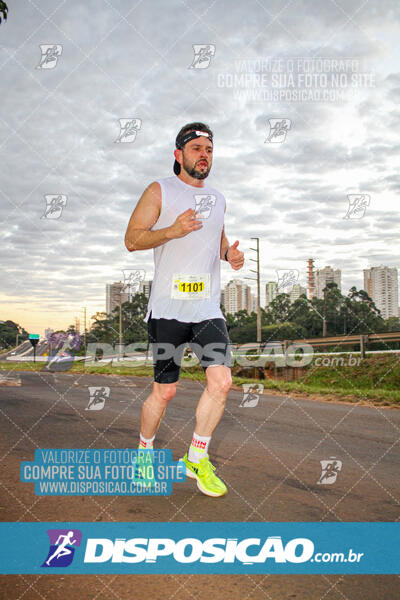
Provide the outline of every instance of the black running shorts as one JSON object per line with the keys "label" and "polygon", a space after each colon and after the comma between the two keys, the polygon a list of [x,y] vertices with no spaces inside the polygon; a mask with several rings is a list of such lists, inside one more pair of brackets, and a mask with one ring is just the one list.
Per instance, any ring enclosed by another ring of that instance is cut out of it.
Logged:
{"label": "black running shorts", "polygon": [[178,381],[181,367],[182,358],[185,347],[190,346],[196,355],[204,371],[211,365],[223,365],[231,368],[231,346],[225,320],[221,318],[216,318],[194,323],[181,322],[175,319],[153,319],[151,312],[147,323],[148,329],[149,342],[152,346],[154,374],[155,381],[159,383],[172,383]]}

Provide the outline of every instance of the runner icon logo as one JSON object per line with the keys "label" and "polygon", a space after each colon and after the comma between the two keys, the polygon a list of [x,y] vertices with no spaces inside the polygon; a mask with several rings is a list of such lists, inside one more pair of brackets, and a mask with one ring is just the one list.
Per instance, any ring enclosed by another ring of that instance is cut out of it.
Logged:
{"label": "runner icon logo", "polygon": [[317,482],[317,484],[332,484],[336,482],[337,476],[340,471],[341,471],[342,467],[342,461],[338,460],[334,457],[330,457],[329,460],[322,460],[320,461],[322,472],[320,478]]}
{"label": "runner icon logo", "polygon": [[364,217],[367,208],[370,204],[370,195],[366,194],[349,194],[347,196],[349,204],[348,209],[346,215],[342,218],[347,219],[360,219]]}
{"label": "runner icon logo", "polygon": [[80,546],[82,537],[82,534],[80,530],[57,529],[51,529],[47,531],[50,543],[50,546],[47,557],[41,567],[54,567],[56,568],[69,566],[72,562],[74,556],[75,548]]}
{"label": "runner icon logo", "polygon": [[285,289],[294,285],[298,281],[299,277],[299,271],[296,269],[280,269],[276,270],[278,282],[277,280],[277,294],[285,293],[290,293],[287,291],[285,292]]}
{"label": "runner icon logo", "polygon": [[128,293],[129,301],[132,301],[133,296],[140,291],[140,286],[144,280],[145,274],[145,270],[141,269],[123,269],[124,285],[124,289],[121,289],[121,293],[124,292]]}
{"label": "runner icon logo", "polygon": [[139,118],[132,118],[128,119],[124,118],[119,119],[120,131],[118,137],[115,141],[115,143],[133,143],[136,139],[137,133],[141,128],[142,124],[142,120]]}
{"label": "runner icon logo", "polygon": [[40,61],[36,68],[39,69],[52,69],[56,67],[58,60],[62,53],[63,46],[59,44],[40,44],[41,56]]}
{"label": "runner icon logo", "polygon": [[286,139],[287,133],[291,128],[291,120],[286,118],[278,119],[274,118],[268,120],[269,132],[266,139],[265,139],[264,143],[283,143]]}
{"label": "runner icon logo", "polygon": [[263,394],[264,387],[263,384],[242,384],[243,394],[243,398],[239,406],[240,407],[257,407],[259,400],[259,395]]}
{"label": "runner icon logo", "polygon": [[106,399],[108,399],[110,395],[110,387],[104,387],[98,386],[92,387],[88,387],[90,397],[88,405],[85,410],[102,410],[104,407]]}
{"label": "runner icon logo", "polygon": [[67,203],[67,196],[62,194],[54,195],[50,195],[48,194],[44,196],[46,203],[45,211],[41,217],[41,219],[59,219],[62,213],[63,209]]}
{"label": "runner icon logo", "polygon": [[193,44],[194,57],[191,65],[187,68],[192,69],[204,69],[209,67],[212,58],[215,54],[216,48],[214,44]]}
{"label": "runner icon logo", "polygon": [[194,194],[195,202],[195,209],[198,214],[199,218],[205,219],[209,217],[211,213],[212,208],[216,203],[216,196],[213,194]]}

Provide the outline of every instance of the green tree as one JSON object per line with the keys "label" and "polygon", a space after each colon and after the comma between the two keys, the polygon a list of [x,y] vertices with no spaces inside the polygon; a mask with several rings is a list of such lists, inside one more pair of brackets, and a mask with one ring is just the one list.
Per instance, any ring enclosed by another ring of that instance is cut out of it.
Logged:
{"label": "green tree", "polygon": [[87,343],[93,343],[97,341],[103,343],[111,343],[114,339],[114,335],[118,332],[115,332],[111,318],[109,318],[105,312],[98,312],[92,316],[92,325],[87,335]]}
{"label": "green tree", "polygon": [[[147,323],[143,320],[147,311],[148,299],[144,293],[136,293],[132,299],[132,302],[127,302],[122,305],[122,324],[123,340],[125,344],[130,344],[135,342],[147,340]],[[119,320],[119,308],[117,314]],[[117,328],[119,331],[119,324]]]}
{"label": "green tree", "polygon": [[296,339],[302,339],[308,336],[305,328],[293,323],[289,322],[280,323],[266,326],[262,328],[262,338],[263,342],[276,341],[280,341]]}
{"label": "green tree", "polygon": [[245,343],[256,342],[257,338],[257,332],[256,321],[251,322],[241,326],[236,326],[232,327],[229,331],[229,336],[232,343],[238,343],[240,344]]}
{"label": "green tree", "polygon": [[271,316],[267,309],[262,307],[260,307],[261,315],[261,324],[262,326],[271,324]]}
{"label": "green tree", "polygon": [[400,331],[400,318],[398,317],[391,317],[386,320],[386,331],[391,332],[396,331]]}
{"label": "green tree", "polygon": [[236,327],[240,327],[244,326],[253,320],[254,320],[254,316],[253,319],[248,313],[246,310],[242,309],[234,314],[235,321],[235,325]]}
{"label": "green tree", "polygon": [[369,306],[376,314],[380,314],[380,312],[373,301],[364,289],[357,290],[354,285],[349,291],[348,297],[352,300],[363,302]]}
{"label": "green tree", "polygon": [[[305,295],[302,295],[292,303],[289,311],[288,320],[291,323],[300,330],[306,331],[306,337],[314,337],[322,334],[322,317],[314,303],[308,300]],[[302,336],[298,335],[295,337],[299,338]]]}
{"label": "green tree", "polygon": [[268,305],[267,310],[269,314],[272,323],[287,322],[289,318],[291,306],[289,294],[282,293],[277,295],[275,299]]}
{"label": "green tree", "polygon": [[[0,0],[0,12],[2,15],[4,20],[7,20],[8,7],[6,3],[2,0]],[[0,25],[2,21],[1,15],[0,16]]]}
{"label": "green tree", "polygon": [[[123,303],[121,307],[122,323],[122,338],[125,345],[140,341],[147,341],[147,323],[143,320],[147,311],[148,299],[145,294],[138,294],[133,295],[132,301]],[[93,323],[87,337],[88,343],[97,341],[104,343],[114,344],[119,342],[119,307],[116,307],[110,316],[99,312],[92,317]]]}
{"label": "green tree", "polygon": [[28,339],[28,332],[22,327],[19,324],[15,323],[11,320],[7,320],[0,323],[0,347],[5,349],[15,347],[17,340],[17,333],[18,335],[18,344],[27,339]]}
{"label": "green tree", "polygon": [[353,286],[349,292],[348,296],[344,299],[342,312],[343,310],[345,321],[342,331],[350,334],[377,332],[382,332],[386,330],[386,326],[379,310],[376,306],[373,301],[364,290],[358,290]]}
{"label": "green tree", "polygon": [[327,331],[327,336],[333,335],[337,335],[340,331],[340,309],[342,302],[342,296],[340,291],[336,283],[328,283],[325,288],[326,298],[326,309]]}

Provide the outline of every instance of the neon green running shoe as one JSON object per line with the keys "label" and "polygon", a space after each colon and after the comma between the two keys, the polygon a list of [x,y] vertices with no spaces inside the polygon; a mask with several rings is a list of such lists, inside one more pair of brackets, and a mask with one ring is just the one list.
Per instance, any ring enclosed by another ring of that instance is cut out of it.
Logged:
{"label": "neon green running shoe", "polygon": [[186,465],[186,472],[187,476],[197,480],[197,486],[200,491],[206,495],[214,497],[218,497],[223,495],[227,492],[227,488],[223,481],[214,474],[215,468],[213,464],[210,461],[208,456],[200,459],[199,463],[195,463],[188,460],[187,452],[181,460]]}

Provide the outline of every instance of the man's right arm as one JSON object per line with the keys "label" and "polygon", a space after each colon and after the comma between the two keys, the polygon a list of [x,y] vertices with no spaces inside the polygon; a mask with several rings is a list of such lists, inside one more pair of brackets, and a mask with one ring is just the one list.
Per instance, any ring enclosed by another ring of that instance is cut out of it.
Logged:
{"label": "man's right arm", "polygon": [[159,183],[154,182],[146,188],[133,212],[129,222],[125,236],[125,244],[128,251],[152,249],[159,246],[173,239],[182,237],[202,227],[202,221],[196,219],[196,212],[192,209],[188,209],[177,217],[174,223],[167,227],[151,231],[151,229],[158,220],[161,210],[161,188]]}
{"label": "man's right arm", "polygon": [[128,251],[143,250],[156,247],[164,243],[170,239],[167,235],[169,227],[152,231],[150,230],[155,224],[159,217],[161,209],[161,188],[159,183],[153,182],[146,188],[141,197],[131,216],[125,236],[125,244]]}

